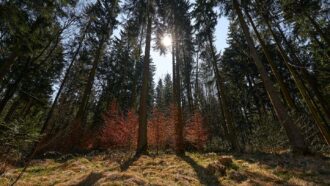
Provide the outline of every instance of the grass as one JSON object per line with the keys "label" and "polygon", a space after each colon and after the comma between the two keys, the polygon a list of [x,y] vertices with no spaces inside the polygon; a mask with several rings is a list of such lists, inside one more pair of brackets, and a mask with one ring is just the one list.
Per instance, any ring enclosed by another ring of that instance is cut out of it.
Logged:
{"label": "grass", "polygon": [[[131,162],[125,170],[121,169],[122,164],[129,159],[128,155],[120,152],[113,152],[111,153],[101,153],[96,155],[73,157],[65,161],[58,161],[50,159],[38,160],[33,161],[31,165],[18,183],[19,186],[32,185],[285,185],[330,185],[330,164],[329,159],[325,159],[314,157],[294,157],[290,155],[249,154],[239,155],[234,155],[226,154],[226,157],[232,158],[232,163],[225,166],[225,175],[212,173],[208,168],[211,164],[219,164],[218,159],[225,154],[207,153],[206,154],[196,153],[187,153],[183,156],[177,156],[173,154],[145,155],[140,156],[137,160]],[[0,179],[0,185],[8,185],[19,173],[23,169],[19,168],[12,168],[5,173]]]}

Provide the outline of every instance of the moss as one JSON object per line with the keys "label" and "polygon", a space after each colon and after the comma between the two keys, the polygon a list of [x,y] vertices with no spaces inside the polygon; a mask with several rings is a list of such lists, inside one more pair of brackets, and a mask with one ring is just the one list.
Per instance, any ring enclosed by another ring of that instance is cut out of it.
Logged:
{"label": "moss", "polygon": [[240,169],[240,166],[234,162],[230,164],[228,168],[231,169],[237,170]]}
{"label": "moss", "polygon": [[47,169],[48,168],[42,167],[33,167],[29,169],[25,172],[35,173],[39,173]]}
{"label": "moss", "polygon": [[283,180],[286,181],[290,180],[293,176],[294,175],[291,175],[287,172],[275,172],[274,174]]}

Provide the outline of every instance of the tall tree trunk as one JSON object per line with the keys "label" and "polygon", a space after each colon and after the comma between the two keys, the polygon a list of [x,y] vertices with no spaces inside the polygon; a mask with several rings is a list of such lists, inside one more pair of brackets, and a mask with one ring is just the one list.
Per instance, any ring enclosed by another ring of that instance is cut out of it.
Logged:
{"label": "tall tree trunk", "polygon": [[137,64],[141,62],[141,58],[142,44],[144,33],[144,27],[142,26],[140,34],[139,46],[138,51],[135,57],[136,63],[135,61],[134,73],[134,77],[133,81],[132,90],[131,107],[132,109],[136,110],[136,106],[137,102],[136,100],[137,96],[137,74],[139,73],[137,68]]}
{"label": "tall tree trunk", "polygon": [[233,8],[238,16],[239,21],[242,28],[249,47],[250,48],[250,52],[259,72],[271,102],[275,110],[277,117],[279,121],[283,126],[285,130],[292,148],[294,152],[299,153],[306,153],[309,151],[307,146],[301,133],[300,130],[292,120],[288,113],[287,109],[280,99],[279,93],[275,91],[275,89],[272,84],[273,84],[269,78],[266,70],[259,57],[255,48],[254,43],[251,36],[247,25],[243,17],[243,15],[237,0],[232,0]]}
{"label": "tall tree trunk", "polygon": [[[306,69],[307,68],[300,68],[303,79],[307,82],[312,89],[315,94],[315,97],[318,101],[319,106],[320,105],[321,112],[323,111],[327,118],[325,119],[329,120],[330,118],[330,108],[328,104],[328,101],[324,99],[324,97],[319,90],[315,81],[311,76]],[[302,63],[300,59],[296,54],[294,50],[294,47],[287,39],[279,24],[276,24],[276,28],[277,28],[282,37],[284,42],[287,46],[291,55],[292,55],[293,59],[296,63],[298,65],[302,66],[303,63]],[[304,84],[303,84],[306,91],[309,94],[312,101],[315,105],[318,110],[317,104],[315,102],[311,93]]]}
{"label": "tall tree trunk", "polygon": [[200,100],[199,95],[200,97],[199,93],[200,95],[199,90],[199,75],[198,77],[199,73],[199,50],[197,50],[196,59],[196,65],[195,80],[195,101],[196,99],[195,104],[195,110],[197,106],[197,109],[200,103]]}
{"label": "tall tree trunk", "polygon": [[172,33],[173,31],[172,38],[173,38],[172,41],[173,39],[172,44],[172,52],[171,50],[172,54],[172,80],[173,84],[172,88],[173,90],[172,89],[173,93],[173,101],[176,94],[175,84],[176,80],[176,66],[175,51],[176,50],[175,45],[175,36],[174,32],[175,32],[173,28]]}
{"label": "tall tree trunk", "polygon": [[219,101],[221,105],[224,117],[226,127],[225,125],[224,129],[226,130],[227,128],[228,132],[228,137],[234,151],[240,151],[240,146],[239,148],[238,140],[236,134],[235,127],[232,115],[227,102],[228,99],[225,92],[225,88],[224,81],[220,74],[217,64],[217,60],[216,55],[214,49],[211,33],[210,35],[209,33],[208,38],[210,46],[210,49],[212,57],[212,64],[216,79],[216,83],[218,94]]}
{"label": "tall tree trunk", "polygon": [[181,99],[181,86],[180,67],[181,63],[180,65],[181,60],[180,55],[178,37],[178,28],[176,28],[175,31],[175,54],[176,58],[175,73],[176,78],[175,79],[174,86],[175,92],[174,97],[176,105],[176,122],[175,126],[176,138],[176,145],[175,150],[177,154],[183,154],[184,152],[184,148],[183,129],[183,120],[182,116]]}
{"label": "tall tree trunk", "polygon": [[150,68],[150,53],[151,43],[152,25],[151,4],[151,0],[148,0],[147,7],[147,22],[146,39],[145,52],[143,64],[143,78],[141,92],[140,100],[139,117],[138,138],[137,146],[136,155],[139,155],[147,152],[148,145],[147,142],[147,115],[148,107],[147,109],[148,103],[149,84]]}
{"label": "tall tree trunk", "polygon": [[184,73],[185,74],[184,81],[187,94],[187,98],[188,102],[189,112],[192,113],[193,111],[193,98],[192,93],[191,80],[191,76],[190,65],[188,60],[186,60],[186,54],[184,46],[183,49],[183,60],[185,68]]}
{"label": "tall tree trunk", "polygon": [[284,79],[281,74],[278,70],[275,63],[274,62],[271,57],[271,55],[266,44],[261,37],[249,13],[245,7],[245,13],[248,18],[249,22],[250,22],[262,48],[267,60],[278,83],[282,92],[283,96],[287,103],[290,108],[291,109],[296,110],[296,106],[293,99],[290,94],[289,90],[287,86],[284,82]]}
{"label": "tall tree trunk", "polygon": [[190,76],[192,74],[188,73],[189,75],[187,75],[185,83],[186,85],[187,96],[189,109],[190,113],[194,112],[193,111],[194,106],[192,92],[191,81]]}
{"label": "tall tree trunk", "polygon": [[290,64],[290,60],[288,56],[286,55],[285,51],[280,42],[278,38],[274,32],[271,27],[271,25],[268,19],[264,17],[264,19],[267,25],[268,29],[271,33],[274,39],[278,49],[282,57],[284,62],[292,77],[298,89],[301,94],[303,99],[307,105],[308,108],[314,119],[319,130],[319,131],[323,137],[324,141],[329,145],[330,145],[330,135],[329,130],[327,126],[324,122],[318,110],[316,105],[314,104],[312,100],[313,100],[310,96],[307,89],[305,87],[304,82],[300,79],[299,75],[296,71]]}
{"label": "tall tree trunk", "polygon": [[88,104],[90,96],[92,90],[95,77],[96,71],[102,55],[104,49],[104,45],[109,35],[109,33],[108,33],[104,35],[103,35],[100,42],[95,54],[92,68],[89,74],[86,87],[85,88],[78,111],[76,115],[75,121],[76,127],[82,124],[85,114],[86,116],[86,111],[88,107]]}

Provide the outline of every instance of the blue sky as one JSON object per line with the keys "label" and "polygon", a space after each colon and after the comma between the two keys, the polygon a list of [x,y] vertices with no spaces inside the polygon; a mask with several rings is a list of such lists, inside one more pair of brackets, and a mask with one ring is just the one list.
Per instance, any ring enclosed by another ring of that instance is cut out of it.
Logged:
{"label": "blue sky", "polygon": [[[156,70],[154,80],[156,82],[161,78],[162,78],[168,73],[172,74],[172,58],[170,53],[161,56],[160,57],[159,52],[153,50],[152,49],[151,56],[156,67]],[[226,42],[228,30],[229,22],[227,18],[223,17],[218,19],[218,23],[216,27],[215,38],[215,42],[217,50],[218,51],[223,51],[223,49],[227,47],[227,43]]]}

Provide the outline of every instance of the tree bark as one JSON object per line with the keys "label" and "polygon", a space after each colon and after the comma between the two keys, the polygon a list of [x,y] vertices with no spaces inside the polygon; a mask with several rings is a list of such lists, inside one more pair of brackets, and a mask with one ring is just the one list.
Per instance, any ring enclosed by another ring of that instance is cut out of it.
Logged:
{"label": "tree bark", "polygon": [[212,57],[212,64],[216,79],[216,83],[218,94],[219,101],[221,105],[223,114],[224,116],[225,124],[224,129],[226,130],[227,128],[227,133],[233,150],[236,151],[240,151],[240,147],[239,146],[234,123],[232,115],[228,106],[227,99],[228,101],[228,99],[225,92],[225,88],[224,81],[220,74],[217,64],[217,60],[216,55],[214,49],[211,33],[210,35],[209,33],[208,38],[210,46],[210,49]]}
{"label": "tree bark", "polygon": [[136,62],[135,63],[134,72],[134,76],[132,88],[132,94],[131,103],[131,107],[135,112],[137,103],[137,100],[136,102],[137,96],[137,74],[139,73],[137,69],[137,63],[140,63],[141,61],[140,55],[141,55],[142,48],[142,44],[144,32],[144,28],[142,25],[140,36],[138,52],[135,57]]}
{"label": "tree bark", "polygon": [[278,83],[282,92],[283,96],[291,110],[296,110],[297,108],[292,97],[291,96],[289,90],[287,86],[284,82],[284,79],[281,74],[278,70],[275,63],[274,62],[271,57],[270,53],[266,44],[261,37],[249,13],[245,7],[245,13],[257,37],[265,55],[267,60]]}
{"label": "tree bark", "polygon": [[141,92],[140,100],[139,117],[138,138],[136,154],[136,156],[147,152],[148,145],[147,140],[147,115],[148,107],[147,109],[148,103],[149,84],[150,68],[150,51],[151,45],[152,23],[152,17],[150,7],[151,9],[151,0],[148,0],[147,7],[147,22],[146,39],[145,52],[143,64],[143,78]]}
{"label": "tree bark", "polygon": [[87,84],[84,91],[81,101],[80,106],[76,115],[75,121],[76,127],[79,125],[81,125],[84,119],[84,117],[86,113],[87,108],[90,96],[92,90],[95,77],[96,71],[102,55],[104,49],[104,45],[109,35],[110,30],[107,34],[103,35],[101,39],[98,47],[96,51],[96,53],[94,57],[93,65],[88,77]]}
{"label": "tree bark", "polygon": [[189,111],[191,114],[193,111],[193,98],[192,94],[191,79],[191,72],[189,67],[190,63],[187,59],[186,61],[186,55],[185,48],[183,48],[183,61],[185,65],[185,70],[184,74],[185,74],[184,80],[185,86],[187,92],[187,96]]}
{"label": "tree bark", "polygon": [[178,35],[178,28],[176,28],[175,31],[175,38],[174,36],[175,42],[175,56],[176,60],[175,69],[174,94],[174,98],[176,107],[176,125],[175,123],[176,143],[175,150],[177,154],[183,154],[184,152],[184,148],[183,129],[182,108],[181,107],[181,85],[180,66],[180,61],[181,61],[179,48]]}
{"label": "tree bark", "polygon": [[277,117],[279,121],[283,126],[285,130],[289,140],[291,146],[293,151],[297,153],[307,153],[309,152],[308,148],[300,131],[298,127],[292,120],[289,115],[286,107],[281,101],[279,94],[275,90],[272,84],[273,84],[269,78],[266,70],[259,57],[255,48],[254,43],[251,36],[247,25],[243,17],[243,15],[237,0],[232,0],[233,8],[238,16],[239,21],[242,28],[249,47],[250,48],[250,52],[259,72],[271,102],[275,110]]}

